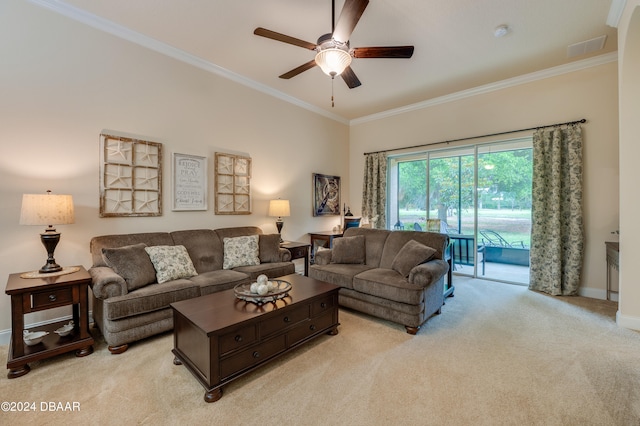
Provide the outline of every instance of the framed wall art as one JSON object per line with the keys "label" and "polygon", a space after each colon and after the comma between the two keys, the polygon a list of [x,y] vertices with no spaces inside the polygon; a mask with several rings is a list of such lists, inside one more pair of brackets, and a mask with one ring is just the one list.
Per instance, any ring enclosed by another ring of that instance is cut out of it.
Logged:
{"label": "framed wall art", "polygon": [[105,134],[100,134],[100,217],[141,216],[160,216],[162,212],[162,157],[163,147],[160,143]]}
{"label": "framed wall art", "polygon": [[340,178],[341,177],[314,173],[313,176],[313,216],[340,215]]}
{"label": "framed wall art", "polygon": [[215,153],[215,214],[251,214],[251,195],[250,191],[251,171],[251,158],[242,156],[223,153]]}
{"label": "framed wall art", "polygon": [[173,173],[173,203],[172,210],[179,211],[207,210],[207,158],[205,157],[184,154],[174,153],[172,165]]}

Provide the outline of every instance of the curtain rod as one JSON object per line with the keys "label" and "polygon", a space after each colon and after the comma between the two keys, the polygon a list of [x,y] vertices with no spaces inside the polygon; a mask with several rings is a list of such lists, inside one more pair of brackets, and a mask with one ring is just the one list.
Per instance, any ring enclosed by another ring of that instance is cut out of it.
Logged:
{"label": "curtain rod", "polygon": [[566,125],[581,123],[587,123],[585,118],[579,120],[567,122],[548,125],[539,126],[528,128],[523,129],[500,132],[499,133],[487,134],[479,136],[466,137],[462,138],[431,143],[411,146],[377,151],[369,152],[365,152],[364,155],[382,153],[410,149],[425,147],[435,145],[444,144],[448,144],[454,142],[476,139],[487,137],[497,136],[531,130],[534,130],[551,127]]}

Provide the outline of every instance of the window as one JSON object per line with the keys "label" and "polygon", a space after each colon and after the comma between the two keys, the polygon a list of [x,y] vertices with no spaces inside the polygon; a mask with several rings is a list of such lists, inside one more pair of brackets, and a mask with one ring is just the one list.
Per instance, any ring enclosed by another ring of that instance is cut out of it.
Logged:
{"label": "window", "polygon": [[432,150],[416,154],[390,157],[388,195],[389,204],[388,225],[390,229],[425,230],[427,219],[439,219],[446,224],[442,229],[450,235],[456,251],[454,258],[455,273],[528,284],[528,248],[530,244],[532,156],[531,137],[503,142],[488,143],[448,149]]}

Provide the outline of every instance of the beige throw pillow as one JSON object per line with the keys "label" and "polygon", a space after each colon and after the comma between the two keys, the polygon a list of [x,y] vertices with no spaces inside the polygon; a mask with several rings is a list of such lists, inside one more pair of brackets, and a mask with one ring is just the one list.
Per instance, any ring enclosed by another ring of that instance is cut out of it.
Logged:
{"label": "beige throw pillow", "polygon": [[146,244],[140,243],[138,244],[114,248],[102,248],[102,255],[107,265],[113,269],[116,273],[124,278],[127,285],[127,289],[131,291],[155,282],[156,280],[156,272],[147,252],[145,250]]}
{"label": "beige throw pillow", "polygon": [[259,237],[259,257],[260,263],[272,263],[280,261],[280,234],[270,234],[266,235],[262,234]]}
{"label": "beige throw pillow", "polygon": [[437,251],[434,249],[418,242],[414,240],[409,240],[396,255],[392,263],[391,268],[405,277],[409,276],[410,272],[414,267],[427,261],[434,257]]}
{"label": "beige throw pillow", "polygon": [[334,239],[331,259],[331,263],[354,264],[364,264],[366,259],[365,252],[365,235],[357,235],[350,237],[343,237]]}

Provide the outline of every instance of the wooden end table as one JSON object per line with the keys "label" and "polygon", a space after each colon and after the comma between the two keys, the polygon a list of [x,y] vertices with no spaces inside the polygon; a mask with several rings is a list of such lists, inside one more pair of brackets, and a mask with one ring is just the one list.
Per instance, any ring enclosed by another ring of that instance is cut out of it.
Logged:
{"label": "wooden end table", "polygon": [[311,258],[311,263],[313,263],[315,259],[315,254],[318,247],[331,248],[333,247],[333,241],[335,238],[339,238],[343,236],[343,232],[327,231],[320,232],[315,232],[309,233],[310,237],[311,245],[312,249]]}
{"label": "wooden end table", "polygon": [[[8,354],[7,367],[9,371],[6,376],[11,379],[26,375],[30,370],[28,363],[33,362],[75,350],[78,357],[86,356],[92,353],[94,341],[89,332],[89,325],[88,314],[89,309],[88,298],[88,287],[91,281],[91,277],[84,267],[79,266],[79,271],[68,274],[41,278],[21,278],[22,273],[10,274],[5,291],[11,298],[12,324],[12,334]],[[68,336],[58,336],[54,331],[69,322],[65,320],[29,330],[31,331],[48,331],[49,333],[42,342],[32,346],[26,345],[23,340],[24,320],[24,314],[41,311],[68,305],[72,305],[74,328]]]}
{"label": "wooden end table", "polygon": [[304,270],[304,275],[308,277],[309,267],[309,250],[310,244],[301,242],[284,242],[280,244],[280,247],[288,250],[291,254],[291,260],[298,259],[305,259]]}

